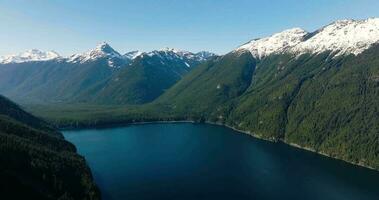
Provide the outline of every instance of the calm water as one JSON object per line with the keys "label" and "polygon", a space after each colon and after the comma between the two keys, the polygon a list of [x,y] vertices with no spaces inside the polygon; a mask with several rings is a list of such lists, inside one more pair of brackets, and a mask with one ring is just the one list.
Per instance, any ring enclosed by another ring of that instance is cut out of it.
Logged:
{"label": "calm water", "polygon": [[178,124],[160,124],[134,125],[122,128],[96,129],[64,132],[65,137],[76,145],[80,153],[85,156],[94,174],[95,179],[102,192],[104,199],[136,199],[140,200],[151,199],[192,199],[196,200],[203,199],[315,199],[329,200],[338,199],[348,200],[379,199],[379,173],[374,171],[358,167],[312,153],[293,148],[283,144],[276,144],[259,140],[223,127],[207,125],[180,123]]}

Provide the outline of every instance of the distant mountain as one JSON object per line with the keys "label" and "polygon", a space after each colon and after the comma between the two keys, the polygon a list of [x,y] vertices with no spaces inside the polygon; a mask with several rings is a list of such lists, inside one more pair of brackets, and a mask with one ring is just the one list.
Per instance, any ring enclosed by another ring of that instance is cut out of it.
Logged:
{"label": "distant mountain", "polygon": [[25,112],[21,108],[4,97],[0,96],[0,187],[1,197],[5,199],[100,199],[100,195],[98,190],[93,181],[91,173],[83,157],[79,156],[76,152],[75,146],[64,140],[62,134],[58,132],[45,122]]}
{"label": "distant mountain", "polygon": [[105,104],[140,104],[149,102],[155,99],[178,81],[186,74],[198,65],[207,60],[213,58],[216,54],[208,53],[195,54],[190,52],[167,48],[160,50],[154,51],[147,53],[137,53],[132,63],[127,67],[113,74],[110,78],[88,90],[88,92],[78,98],[82,101],[95,102]]}
{"label": "distant mountain", "polygon": [[139,51],[133,51],[129,52],[128,51],[125,55],[124,53],[124,57],[129,60],[132,60],[144,53],[145,52]]}
{"label": "distant mountain", "polygon": [[379,17],[365,20],[344,20],[335,22],[312,33],[296,28],[284,31],[265,38],[253,40],[225,55],[201,65],[190,72],[182,79],[150,105],[142,109],[145,114],[138,115],[151,117],[151,113],[159,113],[156,118],[161,119],[168,115],[172,119],[194,119],[222,123],[248,132],[256,136],[275,141],[280,140],[354,163],[373,167],[379,170],[379,120],[378,116],[379,106]]}
{"label": "distant mountain", "polygon": [[128,57],[123,56],[112,48],[109,44],[108,44],[104,42],[99,44],[98,44],[95,49],[89,51],[82,54],[75,54],[69,57],[67,61],[65,62],[72,63],[83,63],[96,61],[100,59],[102,59],[106,60],[109,67],[115,68],[119,68],[124,66],[130,62],[131,62],[131,59],[127,58]]}
{"label": "distant mountain", "polygon": [[[116,51],[107,43],[101,43],[95,48],[81,54],[76,54],[66,58],[55,56],[35,50],[33,55],[20,54],[22,57],[13,57],[7,56],[8,59],[0,65],[0,93],[4,94],[19,102],[28,103],[75,102],[108,103],[119,103],[123,104],[147,102],[152,100],[173,84],[192,68],[214,56],[214,54],[206,52],[194,53],[172,49],[166,49],[147,53],[136,51],[127,53],[122,55]],[[118,99],[111,99],[115,95],[107,95],[117,90],[123,92],[117,92]],[[113,83],[116,79],[119,83]],[[160,74],[156,76],[151,73]],[[134,67],[139,65],[139,69]],[[153,88],[149,87],[154,84]]]}
{"label": "distant mountain", "polygon": [[0,56],[0,64],[17,63],[29,62],[40,61],[44,61],[58,59],[60,58],[60,55],[57,53],[53,51],[43,52],[39,50],[35,49],[32,49],[19,54],[3,56]]}
{"label": "distant mountain", "polygon": [[63,60],[56,60],[32,62],[12,63],[0,65],[0,93],[1,93],[18,101],[39,103],[42,102],[58,102],[69,101],[76,96],[85,91],[90,87],[105,79],[109,78],[115,71],[119,70],[119,68],[110,67],[108,58],[98,58],[100,59],[81,63],[67,62]]}

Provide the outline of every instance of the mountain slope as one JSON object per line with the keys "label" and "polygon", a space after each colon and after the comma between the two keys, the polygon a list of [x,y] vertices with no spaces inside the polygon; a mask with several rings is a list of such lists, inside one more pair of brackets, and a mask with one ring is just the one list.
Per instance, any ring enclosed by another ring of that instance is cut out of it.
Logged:
{"label": "mountain slope", "polygon": [[254,59],[249,52],[245,52],[241,53],[237,52],[233,52],[214,60],[211,60],[199,66],[191,72],[159,98],[155,103],[162,104],[167,104],[171,108],[173,112],[183,115],[193,115],[197,116],[202,115],[207,115],[203,117],[211,117],[218,118],[218,114],[210,115],[213,111],[217,110],[217,113],[225,112],[224,105],[225,104],[234,98],[239,96],[248,88],[251,83],[256,64]]}
{"label": "mountain slope", "polygon": [[18,63],[12,63],[1,66],[0,73],[0,92],[18,101],[31,102],[55,102],[68,101],[85,90],[98,82],[111,76],[115,69],[108,67],[108,61],[104,59],[99,59],[99,60],[83,63],[69,63],[61,61],[32,62]]}
{"label": "mountain slope", "polygon": [[[356,21],[338,21],[310,34],[304,32],[299,29],[294,29],[277,34],[270,37],[251,41],[223,57],[205,65],[200,66],[185,77],[153,103],[155,107],[147,109],[147,113],[157,110],[167,110],[167,116],[177,119],[198,119],[225,124],[245,131],[259,137],[275,141],[279,140],[298,145],[322,153],[351,162],[379,169],[379,141],[378,120],[379,102],[377,96],[379,92],[378,76],[379,56],[379,39],[356,36],[365,32],[377,32],[379,28],[372,30],[377,19]],[[324,34],[333,27],[338,27],[345,32],[342,36],[338,34],[339,39],[335,40],[336,34]],[[226,70],[231,69],[237,72],[245,66],[249,66],[245,76]],[[225,90],[222,82],[229,79],[244,83],[242,88],[239,84],[225,84]],[[355,35],[353,44],[348,43],[349,39],[351,35]],[[305,45],[313,48],[298,52]],[[338,41],[338,45],[324,46],[335,41]],[[238,91],[228,96],[226,91]],[[324,42],[318,42],[308,45],[312,40]],[[250,54],[250,59],[246,54]],[[361,27],[370,27],[366,29]]]}
{"label": "mountain slope", "polygon": [[9,199],[71,199],[99,199],[100,195],[92,179],[91,173],[85,162],[84,158],[78,155],[74,146],[70,143],[64,140],[62,135],[47,124],[22,110],[15,104],[0,95],[0,189],[2,198]]}
{"label": "mountain slope", "polygon": [[126,60],[106,43],[101,43],[94,49],[84,53],[74,55],[69,58],[63,58],[47,60],[16,62],[8,63],[0,65],[0,92],[20,102],[36,103],[49,102],[49,103],[56,102],[70,101],[92,86],[110,77],[114,72],[127,65],[130,61]]}
{"label": "mountain slope", "polygon": [[[45,103],[74,102],[86,102],[100,104],[137,104],[152,101],[180,79],[183,75],[202,62],[215,56],[214,54],[207,52],[194,53],[172,49],[165,49],[148,53],[144,53],[136,51],[122,55],[116,51],[106,43],[101,43],[94,49],[82,54],[76,54],[68,58],[57,58],[47,59],[43,58],[29,60],[25,59],[21,62],[7,62],[0,65],[0,92],[17,101],[23,103]],[[13,60],[19,60],[17,57]]]}
{"label": "mountain slope", "polygon": [[379,166],[378,147],[379,143],[378,138],[377,116],[379,105],[376,96],[379,91],[376,79],[378,62],[379,48],[375,46],[357,57],[351,56],[330,59],[328,53],[320,54],[315,56],[305,55],[298,59],[291,60],[286,63],[282,57],[280,62],[282,66],[280,71],[274,70],[272,75],[274,78],[265,83],[252,85],[248,92],[240,97],[238,105],[231,113],[225,123],[249,131],[261,137],[275,140],[279,139],[318,151],[339,158],[353,162],[378,168]]}
{"label": "mountain slope", "polygon": [[104,104],[141,104],[150,102],[158,97],[190,71],[198,65],[203,62],[214,57],[214,54],[209,54],[202,52],[198,54],[172,49],[162,49],[164,50],[155,51],[148,53],[143,53],[135,57],[132,63],[127,67],[112,75],[112,77],[88,90],[89,91],[80,97],[80,101],[93,102]]}

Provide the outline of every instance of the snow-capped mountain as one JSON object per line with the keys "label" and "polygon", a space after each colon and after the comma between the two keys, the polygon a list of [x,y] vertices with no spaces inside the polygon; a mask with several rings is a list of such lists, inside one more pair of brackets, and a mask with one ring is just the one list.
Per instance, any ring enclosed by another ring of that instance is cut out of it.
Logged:
{"label": "snow-capped mountain", "polygon": [[109,67],[118,68],[128,63],[129,60],[124,57],[119,53],[113,49],[110,45],[105,42],[102,42],[96,46],[96,48],[81,54],[75,54],[71,56],[67,59],[67,62],[76,63],[83,63],[93,61],[100,59],[106,59],[108,63]]}
{"label": "snow-capped mountain", "polygon": [[314,32],[309,33],[299,28],[289,29],[265,38],[252,40],[236,49],[237,50],[249,50],[254,57],[259,58],[265,57],[271,54],[289,52],[296,54],[300,54],[309,53],[316,54],[328,51],[334,52],[336,56],[352,54],[357,55],[361,53],[373,45],[379,42],[379,18],[371,18],[364,20],[343,20],[337,21]]}
{"label": "snow-capped mountain", "polygon": [[57,53],[53,51],[49,51],[45,52],[35,49],[33,49],[21,53],[12,55],[0,56],[0,63],[3,64],[14,63],[18,63],[34,61],[44,61],[51,60],[55,59],[60,58],[60,55]]}
{"label": "snow-capped mountain", "polygon": [[129,64],[135,59],[140,56],[152,56],[156,55],[164,60],[173,60],[175,59],[182,60],[187,63],[194,62],[199,62],[204,61],[216,55],[212,53],[204,51],[196,53],[170,48],[166,48],[159,50],[155,50],[147,53],[140,51],[132,51],[122,55],[105,42],[102,42],[93,49],[83,53],[75,54],[66,58],[61,57],[59,54],[53,51],[43,52],[35,49],[18,54],[14,55],[2,56],[0,58],[0,64],[15,63],[19,63],[33,61],[44,61],[51,60],[59,58],[65,62],[77,64],[77,63],[81,64],[89,62],[93,62],[101,59],[106,60],[109,67],[115,68],[119,68],[125,66]]}
{"label": "snow-capped mountain", "polygon": [[193,69],[203,63],[207,59],[208,59],[215,54],[204,52],[196,53],[170,48],[161,49],[145,53],[136,51],[127,53],[125,57],[133,59],[129,65],[119,70],[110,77],[108,81],[102,83],[101,88],[98,84],[98,91],[91,91],[91,98],[86,95],[78,97],[78,99],[94,101],[101,103],[124,104],[137,104],[151,102],[162,94]]}
{"label": "snow-capped mountain", "polygon": [[372,18],[364,20],[343,20],[337,21],[315,32],[314,35],[298,45],[293,48],[293,51],[302,53],[305,52],[315,53],[319,53],[327,51],[337,52],[337,55],[350,54],[358,55],[371,46],[379,41],[379,18]]}
{"label": "snow-capped mountain", "polygon": [[114,50],[110,45],[105,42],[102,42],[96,46],[96,48],[81,54],[75,54],[69,57],[68,63],[69,62],[84,62],[98,59],[99,58],[109,57],[112,58],[122,58],[121,54]]}
{"label": "snow-capped mountain", "polygon": [[254,57],[259,58],[265,57],[271,54],[275,53],[279,53],[288,50],[302,42],[304,38],[304,36],[308,34],[307,32],[299,28],[290,29],[273,35],[272,36],[260,39],[255,39],[241,46],[236,50],[249,50]]}

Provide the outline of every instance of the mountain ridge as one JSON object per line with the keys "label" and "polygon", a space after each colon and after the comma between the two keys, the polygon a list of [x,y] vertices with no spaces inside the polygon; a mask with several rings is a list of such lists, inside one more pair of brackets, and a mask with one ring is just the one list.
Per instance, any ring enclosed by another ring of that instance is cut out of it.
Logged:
{"label": "mountain ridge", "polygon": [[[50,103],[61,102],[91,102],[95,103],[99,102],[108,103],[140,103],[150,101],[162,93],[177,81],[185,74],[202,62],[212,58],[215,54],[207,52],[192,53],[188,51],[179,50],[170,48],[148,52],[133,51],[123,55],[119,53],[108,44],[104,42],[99,44],[93,49],[81,54],[76,54],[68,58],[62,58],[49,60],[15,63],[9,63],[0,65],[0,92],[18,101],[39,103],[44,102]],[[104,90],[115,90],[120,94],[129,95],[133,96],[138,87],[141,94],[138,98],[131,98],[119,96],[117,101],[109,98],[116,95]],[[120,88],[115,88],[114,85],[118,85]],[[121,83],[129,83],[122,86]],[[130,76],[133,72],[135,76]]]}
{"label": "mountain ridge", "polygon": [[255,39],[237,48],[235,51],[244,50],[250,51],[253,56],[260,59],[271,54],[280,53],[290,53],[299,55],[307,53],[318,54],[329,51],[335,56],[352,54],[357,55],[368,49],[373,45],[379,42],[379,18],[369,18],[362,20],[338,20],[315,31],[310,33],[300,28],[288,29],[270,36],[258,39]]}
{"label": "mountain ridge", "polygon": [[[189,58],[193,57],[199,60],[205,60],[212,56],[216,56],[216,54],[206,51],[202,51],[195,53],[188,51],[180,50],[173,48],[166,47],[162,49],[145,52],[137,50],[133,51],[127,52],[123,55],[114,49],[106,42],[102,42],[97,44],[95,48],[82,53],[73,54],[67,57],[60,56],[59,54],[54,51],[48,51],[44,52],[37,49],[28,50],[19,54],[15,54],[0,56],[0,64],[20,63],[29,62],[41,62],[46,61],[59,60],[70,63],[83,63],[100,59],[105,58],[109,60],[109,67],[120,67],[123,65],[128,64],[137,57],[143,55],[152,55],[158,52],[164,52],[174,54],[180,57],[184,57]],[[118,60],[119,64],[116,66],[112,65],[113,60]]]}

